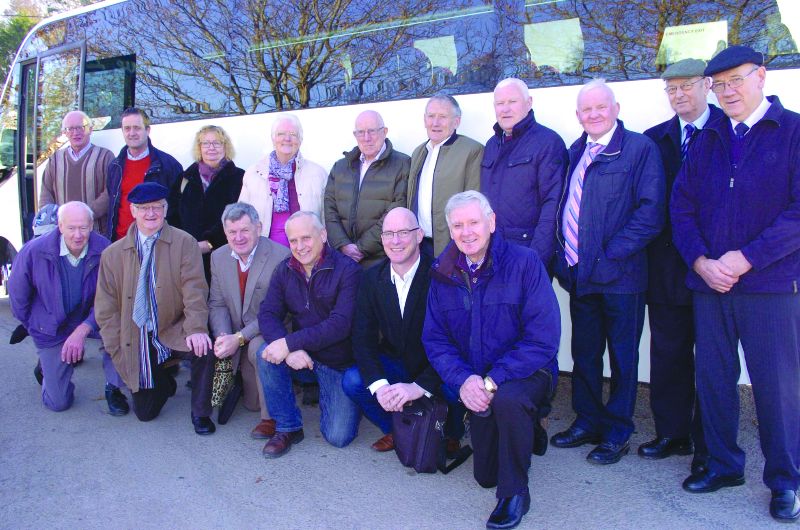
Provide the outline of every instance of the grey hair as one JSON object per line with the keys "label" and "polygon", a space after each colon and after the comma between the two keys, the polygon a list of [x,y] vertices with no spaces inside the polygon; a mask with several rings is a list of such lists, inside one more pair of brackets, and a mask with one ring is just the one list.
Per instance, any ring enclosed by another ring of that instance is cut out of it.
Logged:
{"label": "grey hair", "polygon": [[247,216],[255,224],[260,222],[259,216],[255,208],[251,204],[243,202],[236,202],[226,206],[221,217],[221,220],[223,224],[227,221],[233,221],[231,222],[239,221],[242,217]]}
{"label": "grey hair", "polygon": [[66,113],[62,119],[62,129],[64,126],[64,122],[67,116],[74,113],[80,115],[84,124],[85,125],[92,126],[93,124],[91,119],[88,114],[80,110],[73,110]]}
{"label": "grey hair", "polygon": [[427,109],[429,104],[434,101],[438,101],[449,104],[453,109],[455,117],[461,117],[462,114],[461,109],[456,99],[452,96],[443,92],[439,92],[430,97],[426,105],[425,109],[427,114]]}
{"label": "grey hair", "polygon": [[80,208],[88,215],[90,222],[94,222],[94,215],[92,210],[86,203],[79,201],[71,201],[62,205],[58,208],[57,213],[58,222],[60,223],[66,211],[74,207]]}
{"label": "grey hair", "polygon": [[315,228],[319,230],[323,230],[324,226],[321,221],[318,214],[312,211],[298,211],[289,216],[290,217],[286,220],[286,224],[295,219],[298,219],[304,217],[310,217]]}
{"label": "grey hair", "polygon": [[582,86],[577,96],[576,105],[580,107],[580,99],[585,93],[598,88],[605,90],[610,96],[612,105],[616,104],[615,94],[604,78],[596,78],[589,81]]}
{"label": "grey hair", "polygon": [[273,122],[271,128],[271,138],[274,142],[277,128],[281,122],[290,122],[297,132],[299,142],[302,143],[303,139],[303,129],[300,120],[293,114],[289,113],[285,113],[278,116]]}
{"label": "grey hair", "polygon": [[452,211],[473,202],[478,202],[483,214],[487,217],[493,213],[493,210],[486,196],[479,192],[474,190],[468,190],[457,194],[450,197],[445,206],[445,216],[448,226],[450,226],[450,215]]}
{"label": "grey hair", "polygon": [[520,79],[511,77],[512,78],[506,78],[500,81],[495,87],[494,91],[507,86],[515,86],[522,96],[526,98],[530,98],[530,91],[528,86],[525,82]]}

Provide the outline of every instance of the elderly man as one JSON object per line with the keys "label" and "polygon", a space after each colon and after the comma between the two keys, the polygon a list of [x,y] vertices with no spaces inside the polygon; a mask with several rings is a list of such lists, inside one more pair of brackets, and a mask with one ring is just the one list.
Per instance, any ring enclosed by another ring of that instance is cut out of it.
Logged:
{"label": "elderly man", "polygon": [[391,142],[386,138],[388,131],[381,116],[375,111],[367,110],[358,115],[353,133],[358,144],[352,151],[344,153],[345,157],[336,162],[331,170],[326,188],[324,201],[325,223],[329,236],[330,245],[366,268],[384,258],[380,235],[383,217],[392,208],[405,205],[410,160],[408,156],[394,149]]}
{"label": "elderly man", "polygon": [[555,250],[554,236],[559,196],[568,164],[567,153],[564,142],[559,135],[536,121],[532,109],[532,100],[527,85],[519,79],[508,78],[499,82],[494,91],[494,105],[497,122],[494,126],[494,134],[487,142],[482,161],[480,188],[490,201],[496,214],[498,230],[507,241],[529,247],[536,251],[545,266],[549,266]]}
{"label": "elderly man", "polygon": [[92,209],[94,219],[94,230],[102,234],[106,229],[106,217],[108,210],[108,194],[106,190],[106,177],[107,169],[114,156],[111,151],[91,144],[92,124],[88,115],[81,111],[70,111],[62,119],[62,132],[67,137],[69,144],[66,148],[56,151],[50,158],[43,174],[39,200],[40,208],[47,204],[61,205],[71,201],[82,201]]}
{"label": "elderly man", "polygon": [[442,385],[441,379],[429,363],[421,339],[430,282],[429,272],[432,258],[419,252],[423,234],[412,211],[401,207],[390,211],[384,219],[381,236],[387,259],[366,271],[359,288],[352,339],[354,356],[357,364],[346,371],[343,383],[345,393],[357,403],[367,418],[380,428],[385,435],[371,446],[378,452],[388,451],[394,448],[390,411],[401,411],[404,405],[423,396],[439,395],[449,402],[448,421],[446,427],[450,451],[458,447],[458,441],[463,434],[463,406],[458,404],[458,396]]}
{"label": "elderly man", "polygon": [[508,243],[495,229],[495,215],[485,196],[474,190],[452,196],[446,206],[446,218],[453,240],[433,265],[423,342],[431,363],[447,385],[458,390],[462,402],[470,412],[471,438],[474,449],[474,477],[485,488],[497,486],[498,502],[487,523],[487,528],[514,528],[529,509],[528,472],[536,422],[549,405],[557,372],[557,353],[560,335],[560,313],[550,279],[537,254],[530,249]]}
{"label": "elderly man", "polygon": [[[614,464],[629,452],[629,439],[634,429],[633,419],[638,379],[638,350],[643,324],[647,283],[647,262],[646,247],[659,233],[663,225],[665,193],[663,169],[657,147],[648,137],[627,130],[617,118],[620,108],[610,87],[601,79],[586,83],[578,94],[576,115],[585,132],[570,148],[569,177],[561,201],[557,235],[559,244],[554,269],[561,285],[570,293],[570,312],[572,324],[572,405],[577,417],[568,429],[553,436],[550,443],[557,447],[577,447],[586,443],[599,444],[586,458],[595,464]],[[607,343],[610,356],[612,383],[608,402],[604,404],[602,394],[603,356]]]}
{"label": "elderly man", "polygon": [[423,237],[421,250],[430,257],[438,256],[450,240],[444,215],[444,206],[451,195],[470,189],[477,190],[480,185],[480,165],[484,147],[471,138],[455,133],[461,119],[461,110],[457,101],[450,95],[439,93],[430,98],[425,109],[424,120],[428,141],[417,147],[412,153],[408,185],[407,206],[417,214]]}
{"label": "elderly man", "polygon": [[124,238],[134,221],[128,195],[136,186],[144,182],[156,182],[171,190],[183,172],[182,166],[170,155],[155,148],[149,139],[150,125],[150,118],[144,110],[136,108],[128,108],[123,111],[121,117],[122,132],[126,146],[122,148],[118,156],[109,164],[107,186],[109,198],[109,210],[107,234],[112,241]]}
{"label": "elderly man", "polygon": [[261,223],[258,214],[252,205],[239,202],[227,206],[221,216],[228,244],[214,251],[211,256],[211,268],[212,276],[209,299],[210,329],[215,338],[214,353],[218,359],[233,357],[233,372],[240,370],[243,386],[244,406],[250,410],[260,410],[262,420],[251,432],[251,438],[266,439],[274,435],[275,423],[269,416],[261,386],[258,379],[256,355],[265,341],[259,329],[258,316],[259,307],[267,292],[274,269],[290,254],[287,248],[260,235]]}
{"label": "elderly man", "polygon": [[[699,405],[695,392],[694,363],[694,328],[691,293],[685,284],[688,269],[674,246],[671,226],[668,215],[663,230],[648,246],[648,282],[647,299],[651,339],[650,346],[650,403],[655,424],[656,438],[639,446],[638,455],[648,459],[661,459],[676,454],[695,454],[692,464],[693,473],[706,464],[706,451],[703,436]],[[670,119],[647,130],[644,134],[652,139],[659,148],[665,175],[666,204],[668,204],[675,178],[694,136],[711,119],[717,119],[723,112],[706,101],[711,82],[704,74],[705,62],[697,59],[684,59],[669,66],[662,75],[669,103],[676,114]]]}
{"label": "elderly man", "polygon": [[800,114],[784,109],[776,95],[764,98],[763,89],[766,77],[762,54],[744,46],[731,46],[715,56],[704,70],[726,116],[709,122],[698,134],[676,180],[671,203],[671,211],[675,243],[690,269],[686,283],[693,292],[695,324],[699,332],[696,339],[696,375],[704,433],[710,457],[707,469],[684,480],[686,491],[700,493],[744,483],[745,454],[736,442],[739,419],[738,379],[740,375],[738,344],[742,345],[755,400],[761,446],[766,461],[762,480],[772,491],[770,514],[779,521],[795,521],[800,515],[800,504],[796,492],[800,482],[800,342],[800,300],[797,295],[800,268]]}
{"label": "elderly man", "polygon": [[207,332],[208,312],[206,300],[208,293],[200,252],[196,240],[184,232],[165,223],[168,189],[154,181],[137,185],[129,194],[130,212],[134,220],[125,237],[111,245],[103,252],[99,273],[96,300],[96,316],[104,343],[123,379],[132,392],[134,412],[140,421],[149,421],[157,417],[168,398],[176,394],[177,384],[169,366],[179,359],[190,359],[192,390],[191,419],[196,433],[202,435],[214,433],[215,427],[211,419],[211,387],[214,369],[214,356],[210,355],[212,344]]}
{"label": "elderly man", "polygon": [[[36,239],[23,246],[16,258],[8,286],[12,312],[30,332],[38,351],[42,375],[42,402],[49,410],[60,411],[68,409],[74,401],[74,385],[71,381],[73,365],[83,359],[87,338],[99,338],[94,309],[95,290],[101,253],[109,244],[107,239],[92,231],[93,213],[90,207],[83,202],[71,201],[61,206],[58,211],[58,229]],[[120,416],[130,412],[127,400],[119,389],[123,384],[108,355],[101,347],[106,383],[105,394],[110,414]]]}
{"label": "elderly man", "polygon": [[[300,211],[291,215],[285,226],[292,256],[276,267],[268,292],[261,305],[258,318],[260,330],[265,342],[258,360],[258,367],[269,412],[276,422],[276,432],[263,448],[262,454],[268,458],[279,458],[304,438],[302,418],[292,388],[292,378],[305,382],[317,381],[320,387],[321,431],[324,438],[334,447],[345,447],[356,437],[360,418],[358,407],[345,394],[342,387],[343,372],[353,364],[350,336],[356,297],[361,271],[355,261],[328,246],[326,231],[316,213]],[[293,332],[288,332],[285,323],[289,316]]]}

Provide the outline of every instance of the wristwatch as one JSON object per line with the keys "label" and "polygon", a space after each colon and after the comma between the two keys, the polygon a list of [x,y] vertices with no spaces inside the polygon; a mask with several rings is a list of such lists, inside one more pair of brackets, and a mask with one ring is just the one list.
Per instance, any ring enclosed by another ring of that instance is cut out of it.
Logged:
{"label": "wristwatch", "polygon": [[244,346],[246,342],[244,337],[240,330],[236,335],[238,339],[239,343],[239,347],[240,347]]}
{"label": "wristwatch", "polygon": [[486,391],[493,394],[497,391],[498,387],[494,381],[491,377],[487,375],[483,380],[484,384],[484,387]]}

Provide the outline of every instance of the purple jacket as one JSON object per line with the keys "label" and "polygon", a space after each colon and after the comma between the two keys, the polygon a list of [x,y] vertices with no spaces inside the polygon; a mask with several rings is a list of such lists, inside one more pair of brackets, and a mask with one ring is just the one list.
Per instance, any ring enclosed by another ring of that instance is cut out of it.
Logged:
{"label": "purple jacket", "polygon": [[[304,350],[315,360],[332,368],[342,370],[354,364],[350,338],[361,271],[360,266],[351,259],[326,245],[323,257],[312,272],[310,280],[306,281],[302,266],[294,257],[289,257],[276,267],[270,282],[268,291],[259,309],[258,320],[261,333],[266,343],[285,337],[289,351]],[[291,316],[293,332],[288,333],[284,323],[287,315]]]}
{"label": "purple jacket", "polygon": [[61,278],[59,271],[60,249],[60,232],[55,230],[24,245],[14,261],[8,287],[12,313],[27,329],[38,348],[46,348],[55,346],[64,342],[80,323],[87,323],[93,330],[89,337],[99,338],[98,327],[94,315],[94,300],[101,252],[111,243],[106,238],[94,232],[90,234],[85,262],[80,311],[81,322],[77,324],[68,322],[64,309]]}
{"label": "purple jacket", "polygon": [[452,241],[432,266],[428,304],[422,339],[430,362],[448,386],[459,389],[470,375],[489,376],[499,385],[510,380],[527,378],[542,368],[549,370],[555,379],[557,372],[557,354],[560,338],[560,312],[550,278],[536,253],[528,248],[508,243],[496,232],[492,237],[488,255],[474,283],[470,284],[457,262],[460,253]]}
{"label": "purple jacket", "polygon": [[672,194],[671,209],[674,242],[690,269],[686,285],[692,290],[710,293],[714,291],[690,268],[700,255],[716,259],[731,250],[740,250],[754,268],[742,276],[730,292],[737,293],[797,293],[800,280],[800,114],[784,109],[777,96],[770,96],[771,104],[766,114],[745,136],[742,156],[738,166],[733,165],[730,157],[733,132],[729,118],[723,116],[708,123],[692,141],[687,159],[678,175]]}

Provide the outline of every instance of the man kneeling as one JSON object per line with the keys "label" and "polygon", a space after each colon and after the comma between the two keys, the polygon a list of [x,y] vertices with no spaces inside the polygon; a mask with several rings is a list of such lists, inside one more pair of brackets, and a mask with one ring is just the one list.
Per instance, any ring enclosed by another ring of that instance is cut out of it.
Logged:
{"label": "man kneeling", "polygon": [[[300,211],[291,215],[284,226],[292,255],[277,266],[259,311],[258,322],[265,344],[258,359],[258,369],[269,412],[276,423],[276,432],[263,449],[264,456],[270,458],[280,457],[304,438],[302,418],[292,388],[292,378],[302,382],[318,381],[320,387],[321,431],[324,438],[335,447],[345,447],[356,437],[360,416],[359,408],[343,393],[342,384],[343,372],[353,364],[350,336],[356,297],[361,270],[355,262],[329,246],[326,233],[316,213]],[[291,319],[293,332],[288,333],[284,323],[288,315]]]}
{"label": "man kneeling", "polygon": [[474,451],[474,476],[480,485],[487,488],[496,486],[498,502],[487,523],[487,528],[514,528],[529,509],[528,472],[535,425],[543,410],[548,410],[557,370],[557,353],[560,335],[560,314],[550,278],[534,250],[507,243],[495,230],[495,215],[487,199],[477,191],[465,191],[450,198],[444,210],[452,241],[433,264],[423,342],[431,363],[448,386],[458,389],[462,401],[470,412],[471,438]]}

